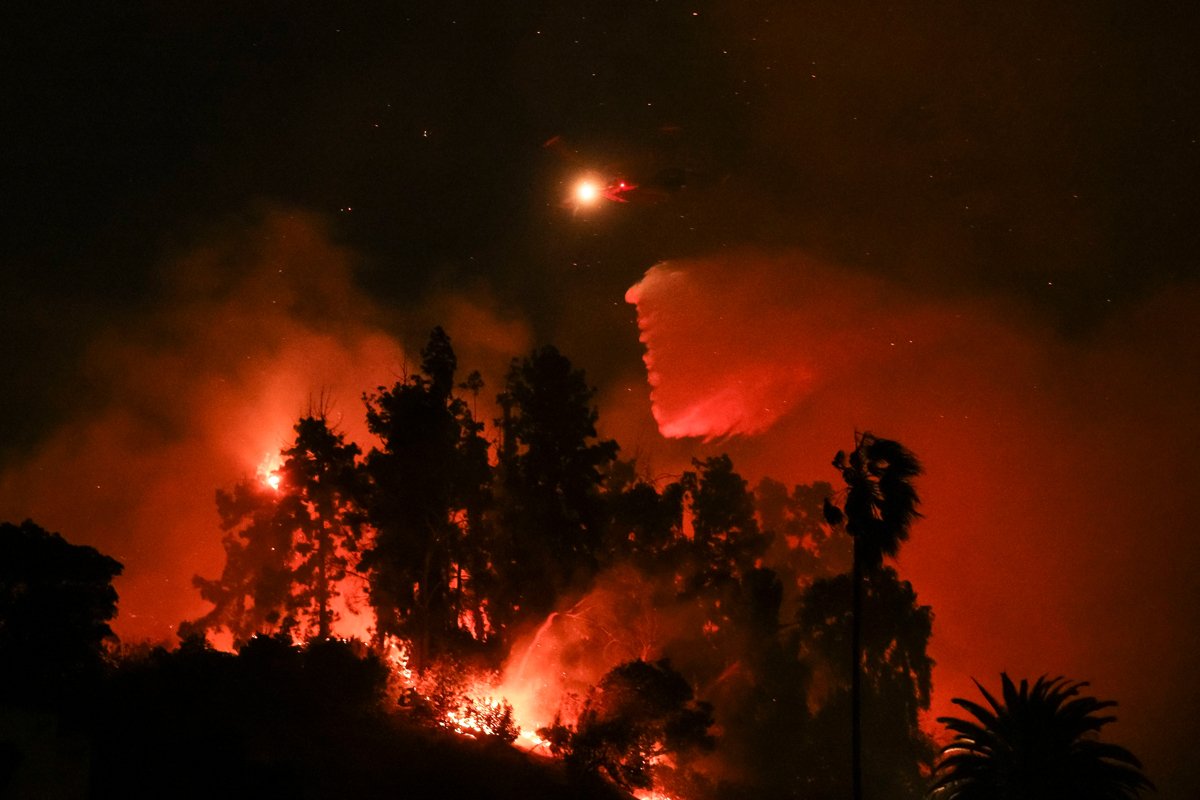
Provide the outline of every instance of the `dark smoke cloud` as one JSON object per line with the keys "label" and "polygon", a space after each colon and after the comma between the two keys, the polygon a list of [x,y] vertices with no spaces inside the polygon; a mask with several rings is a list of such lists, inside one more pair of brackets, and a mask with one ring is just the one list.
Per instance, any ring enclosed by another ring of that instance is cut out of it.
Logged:
{"label": "dark smoke cloud", "polygon": [[799,255],[743,254],[656,265],[628,294],[637,307],[655,419],[665,435],[720,439],[700,449],[729,450],[742,473],[802,482],[837,479],[828,462],[835,451],[850,446],[856,428],[899,439],[922,456],[928,471],[920,485],[926,517],[900,556],[900,569],[935,611],[935,713],[951,712],[950,696],[972,696],[971,676],[991,682],[1002,669],[1020,675],[1063,674],[1092,681],[1097,694],[1121,700],[1119,735],[1140,754],[1167,789],[1197,785],[1178,742],[1195,726],[1180,712],[1198,699],[1189,664],[1200,630],[1193,577],[1200,564],[1194,542],[1187,464],[1200,439],[1195,409],[1200,392],[1200,340],[1194,328],[1200,293],[1181,284],[1117,316],[1088,340],[1064,339],[1003,308],[969,300],[930,300],[893,281],[848,273]]}

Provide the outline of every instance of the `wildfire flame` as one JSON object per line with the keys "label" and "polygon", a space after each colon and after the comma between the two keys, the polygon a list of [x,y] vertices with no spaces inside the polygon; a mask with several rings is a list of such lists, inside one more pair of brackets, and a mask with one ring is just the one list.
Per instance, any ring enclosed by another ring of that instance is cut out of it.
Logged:
{"label": "wildfire flame", "polygon": [[[547,758],[562,754],[538,732],[558,725],[575,726],[589,692],[613,666],[636,658],[649,659],[657,653],[655,631],[627,609],[612,607],[610,602],[585,599],[550,615],[523,639],[518,639],[502,672],[481,666],[471,667],[453,659],[426,661],[416,670],[414,642],[392,634],[376,639],[374,614],[361,599],[362,586],[341,585],[334,631],[340,637],[376,642],[378,652],[388,669],[387,694],[396,713],[409,716],[412,720],[460,736],[506,743],[523,751]],[[459,627],[475,637],[491,635],[491,622],[484,608],[481,614],[460,617]],[[657,785],[636,795],[641,800],[680,800]],[[274,489],[280,476],[267,460],[260,469],[259,479]],[[627,597],[631,594],[628,585],[621,583],[608,591]],[[654,753],[650,763],[674,767],[670,760]],[[469,577],[464,569],[454,578],[469,585]],[[294,633],[297,645],[307,640],[302,631]],[[624,630],[612,615],[626,615]]]}
{"label": "wildfire flame", "polygon": [[282,466],[282,459],[280,453],[276,452],[267,452],[260,461],[255,471],[258,480],[273,491],[277,491],[281,484],[282,478],[279,472]]}
{"label": "wildfire flame", "polygon": [[[390,693],[400,708],[436,727],[463,737],[504,741],[523,751],[553,758],[549,741],[537,732],[558,723],[574,725],[587,690],[614,664],[638,656],[643,648],[627,642],[623,647],[595,646],[607,631],[607,619],[581,602],[574,607],[552,614],[524,640],[519,640],[509,656],[507,667],[500,673],[483,669],[464,668],[461,663],[427,664],[419,673],[411,667],[412,642],[390,635],[383,642],[384,657],[391,670]],[[665,791],[657,785],[633,795],[641,800],[681,800]],[[670,760],[657,756],[654,761],[672,766]]]}

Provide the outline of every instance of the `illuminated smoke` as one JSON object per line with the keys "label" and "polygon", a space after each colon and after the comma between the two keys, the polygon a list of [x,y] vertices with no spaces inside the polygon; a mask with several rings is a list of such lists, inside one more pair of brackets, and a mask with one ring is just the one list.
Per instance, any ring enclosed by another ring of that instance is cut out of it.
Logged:
{"label": "illuminated smoke", "polygon": [[[933,714],[951,712],[950,696],[971,696],[970,677],[1009,673],[1077,675],[1119,701],[1135,752],[1146,753],[1150,768],[1182,760],[1151,739],[1151,731],[1173,729],[1176,711],[1197,699],[1184,641],[1200,636],[1200,613],[1191,598],[1200,552],[1192,542],[1188,462],[1200,436],[1195,409],[1200,393],[1200,339],[1193,330],[1200,297],[1192,286],[1176,286],[1113,318],[1086,337],[1068,339],[1005,310],[964,296],[932,297],[885,279],[852,274],[797,255],[748,253],[656,265],[626,296],[637,308],[654,416],[664,437],[732,437],[707,446],[692,438],[692,450],[730,452],[740,472],[753,480],[764,473],[792,483],[837,479],[828,463],[833,453],[848,446],[857,428],[899,439],[920,455],[928,470],[920,485],[925,517],[900,555],[900,570],[937,614],[931,653],[937,661]],[[1146,663],[1153,663],[1161,679],[1145,680]]]}
{"label": "illuminated smoke", "polygon": [[[429,302],[429,321],[386,314],[353,284],[353,254],[331,243],[322,221],[316,216],[272,210],[251,227],[216,230],[204,244],[164,263],[165,298],[145,316],[101,333],[88,348],[73,415],[27,457],[0,474],[0,519],[20,521],[28,516],[74,541],[94,545],[126,564],[117,585],[121,612],[113,627],[124,640],[172,640],[175,624],[208,610],[191,583],[192,575],[220,575],[223,559],[213,493],[240,479],[267,476],[279,464],[279,450],[291,443],[295,421],[309,410],[326,410],[332,423],[367,450],[373,442],[365,428],[361,394],[381,384],[389,385],[420,360],[415,356],[433,324],[446,324],[467,370],[477,358],[491,381],[529,341],[522,322],[498,318],[486,300],[446,296]],[[340,632],[365,634],[361,620]],[[478,401],[486,419],[487,388]]]}

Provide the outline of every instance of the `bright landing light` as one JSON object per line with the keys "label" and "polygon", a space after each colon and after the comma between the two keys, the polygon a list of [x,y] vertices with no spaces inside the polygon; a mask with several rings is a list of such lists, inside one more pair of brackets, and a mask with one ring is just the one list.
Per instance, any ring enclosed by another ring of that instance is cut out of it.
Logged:
{"label": "bright landing light", "polygon": [[579,182],[575,188],[575,197],[577,202],[581,204],[593,204],[600,196],[600,187],[594,182],[586,179]]}

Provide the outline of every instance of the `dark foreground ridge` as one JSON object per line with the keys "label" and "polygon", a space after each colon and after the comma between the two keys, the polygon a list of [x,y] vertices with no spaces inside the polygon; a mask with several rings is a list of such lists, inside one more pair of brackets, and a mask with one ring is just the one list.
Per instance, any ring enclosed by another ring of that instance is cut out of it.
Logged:
{"label": "dark foreground ridge", "polygon": [[0,753],[0,797],[359,798],[588,798],[617,800],[626,796],[604,781],[570,774],[561,761],[540,758],[497,741],[474,740],[419,724],[401,711],[387,713],[379,700],[386,674],[374,657],[355,654],[353,645],[333,640],[301,650],[272,639],[260,639],[234,655],[186,645],[177,651],[155,650],[104,679],[94,700],[59,708],[9,702],[0,709],[0,722],[7,741]]}

